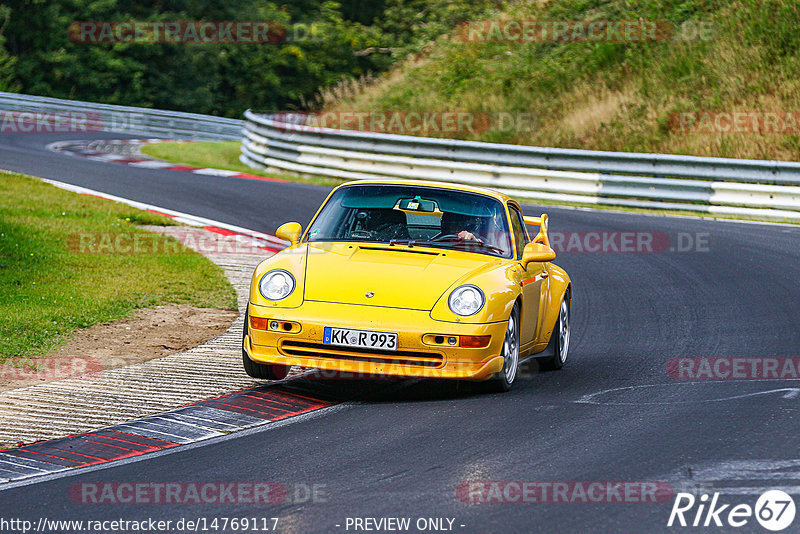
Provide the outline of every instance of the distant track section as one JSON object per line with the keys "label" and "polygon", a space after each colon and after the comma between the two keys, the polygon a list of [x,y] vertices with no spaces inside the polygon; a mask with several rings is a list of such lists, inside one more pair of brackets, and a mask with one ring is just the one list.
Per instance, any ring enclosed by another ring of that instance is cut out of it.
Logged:
{"label": "distant track section", "polygon": [[245,114],[245,137],[242,142],[240,161],[253,167],[348,179],[401,178],[420,178],[485,186],[528,200],[554,201],[668,210],[679,210],[800,222],[800,163],[772,161],[725,159],[675,155],[608,152],[511,145],[327,128],[311,125],[302,113],[291,116],[260,115],[248,110]]}
{"label": "distant track section", "polygon": [[198,114],[136,107],[120,106],[13,93],[0,92],[0,106],[2,133],[83,133],[100,131],[172,138],[214,140],[232,140],[240,138],[243,121],[239,120]]}

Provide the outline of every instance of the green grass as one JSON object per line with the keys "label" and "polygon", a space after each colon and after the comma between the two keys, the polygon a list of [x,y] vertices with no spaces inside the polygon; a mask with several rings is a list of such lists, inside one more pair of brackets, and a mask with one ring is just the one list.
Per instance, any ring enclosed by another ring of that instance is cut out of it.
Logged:
{"label": "green grass", "polygon": [[508,4],[497,18],[519,21],[663,21],[675,29],[674,35],[656,42],[463,42],[456,33],[437,39],[424,54],[412,57],[373,83],[366,83],[358,90],[320,95],[328,110],[376,111],[415,111],[526,112],[537,118],[531,131],[492,128],[484,132],[448,134],[455,137],[483,141],[557,147],[620,151],[669,153],[742,158],[800,160],[800,136],[796,130],[766,134],[708,132],[691,134],[676,128],[675,114],[684,111],[721,111],[794,112],[800,108],[800,4],[794,0],[525,0]]}
{"label": "green grass", "polygon": [[145,155],[170,162],[197,167],[206,167],[245,173],[296,182],[327,186],[336,186],[346,181],[331,178],[319,177],[308,177],[264,171],[247,166],[239,161],[240,145],[239,141],[207,142],[170,142],[150,143],[143,146],[142,151]]}
{"label": "green grass", "polygon": [[220,268],[204,257],[185,248],[168,238],[159,241],[170,246],[138,254],[115,253],[83,254],[77,245],[82,234],[123,234],[130,240],[139,236],[145,242],[155,234],[138,227],[138,224],[173,224],[166,218],[102,199],[65,191],[25,175],[0,170],[0,308],[3,318],[0,322],[0,363],[10,359],[18,362],[47,353],[67,340],[73,331],[99,323],[124,318],[134,309],[170,303],[229,309],[236,309],[236,294]]}

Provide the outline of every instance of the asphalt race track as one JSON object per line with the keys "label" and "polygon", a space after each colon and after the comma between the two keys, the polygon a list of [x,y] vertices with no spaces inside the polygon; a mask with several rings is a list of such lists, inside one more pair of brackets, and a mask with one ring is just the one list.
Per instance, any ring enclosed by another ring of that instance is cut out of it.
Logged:
{"label": "asphalt race track", "polygon": [[[562,482],[663,482],[677,491],[721,492],[720,502],[753,505],[760,494],[769,489],[800,491],[800,382],[789,380],[679,380],[667,372],[669,359],[682,357],[769,358],[800,357],[800,227],[737,223],[548,207],[552,234],[561,234],[564,247],[555,261],[570,273],[574,286],[570,360],[562,371],[526,375],[509,394],[484,394],[478,386],[424,381],[390,382],[365,398],[267,429],[177,449],[0,492],[0,517],[114,520],[278,517],[277,532],[356,532],[354,518],[410,518],[413,532],[419,518],[451,518],[453,532],[624,532],[699,531],[704,528],[667,528],[674,495],[654,502],[582,502],[573,496],[567,503],[471,502],[459,488],[471,481]],[[45,145],[64,136],[23,134],[0,137],[0,166],[264,232],[273,232],[281,222],[296,220],[305,225],[327,192],[326,188],[145,169],[75,158],[46,151]],[[267,482],[283,483],[288,495],[271,506],[244,504],[86,504],[74,498],[75,484],[111,482]],[[612,242],[615,232],[636,232],[656,242],[655,251],[584,251],[587,232],[597,233]],[[767,532],[753,520],[736,532]],[[317,484],[318,498],[306,498],[304,491]],[[529,204],[525,213],[537,216],[543,209]],[[710,531],[733,531],[728,525]]]}

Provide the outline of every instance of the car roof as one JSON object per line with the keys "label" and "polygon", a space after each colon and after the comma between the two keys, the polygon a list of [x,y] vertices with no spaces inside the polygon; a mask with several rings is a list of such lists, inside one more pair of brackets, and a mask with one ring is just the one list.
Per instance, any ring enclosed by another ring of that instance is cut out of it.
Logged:
{"label": "car roof", "polygon": [[364,180],[350,181],[340,185],[337,189],[343,187],[357,185],[397,185],[430,187],[475,193],[491,197],[501,201],[505,204],[509,201],[515,204],[518,204],[508,196],[500,192],[487,188],[462,184],[458,184],[446,182],[419,180],[407,180],[403,179],[383,180],[371,179],[373,180]]}

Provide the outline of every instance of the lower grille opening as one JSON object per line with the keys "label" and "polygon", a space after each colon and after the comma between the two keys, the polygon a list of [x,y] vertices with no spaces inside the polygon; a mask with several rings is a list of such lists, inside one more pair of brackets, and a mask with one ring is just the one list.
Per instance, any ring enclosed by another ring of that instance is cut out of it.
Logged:
{"label": "lower grille opening", "polygon": [[340,347],[310,342],[305,342],[290,340],[285,340],[279,345],[280,352],[287,356],[333,359],[338,360],[422,367],[441,367],[445,361],[441,354],[429,352],[409,351],[398,350],[389,352],[372,349],[352,347]]}

